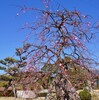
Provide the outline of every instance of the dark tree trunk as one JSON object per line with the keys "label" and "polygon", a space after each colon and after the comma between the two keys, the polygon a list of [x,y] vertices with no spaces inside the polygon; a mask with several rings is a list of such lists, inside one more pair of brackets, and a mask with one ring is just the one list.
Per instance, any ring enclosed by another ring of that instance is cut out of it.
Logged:
{"label": "dark tree trunk", "polygon": [[56,92],[56,96],[57,100],[81,100],[75,89],[72,85],[70,81],[66,79],[61,76],[57,76],[55,80],[54,81],[55,88]]}

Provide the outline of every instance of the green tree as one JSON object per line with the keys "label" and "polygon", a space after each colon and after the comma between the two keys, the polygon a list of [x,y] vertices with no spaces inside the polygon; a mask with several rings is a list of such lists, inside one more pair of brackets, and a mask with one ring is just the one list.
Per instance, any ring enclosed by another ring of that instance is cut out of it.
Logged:
{"label": "green tree", "polygon": [[18,56],[18,60],[14,58],[10,57],[6,57],[5,59],[1,60],[0,61],[0,70],[4,71],[2,75],[0,75],[0,77],[1,81],[5,81],[6,85],[5,86],[5,91],[7,91],[7,89],[11,86],[12,86],[14,94],[14,96],[16,96],[15,89],[15,85],[19,84],[18,83],[19,80],[20,82],[21,78],[22,74],[21,76],[22,72],[19,70],[23,68],[22,67],[26,65],[25,61],[24,63],[25,57],[20,57],[22,56],[21,52],[22,53],[20,48],[17,48],[16,51],[16,55]]}

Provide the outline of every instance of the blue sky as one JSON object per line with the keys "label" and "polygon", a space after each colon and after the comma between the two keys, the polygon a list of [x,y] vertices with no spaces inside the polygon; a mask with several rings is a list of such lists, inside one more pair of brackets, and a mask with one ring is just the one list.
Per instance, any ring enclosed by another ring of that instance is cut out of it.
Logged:
{"label": "blue sky", "polygon": [[[18,16],[16,16],[16,15],[19,10],[18,6],[21,6],[26,5],[36,7],[41,7],[42,9],[42,5],[40,1],[41,0],[0,0],[0,59],[4,58],[8,56],[13,56],[15,51],[15,48],[20,47],[21,47],[24,40],[26,36],[27,33],[28,35],[28,31],[22,30],[19,29],[23,26],[23,25],[25,22],[30,21],[32,20],[32,16],[36,16],[29,13],[28,14],[28,15],[25,13]],[[99,21],[99,0],[53,0],[53,5],[56,5],[52,7],[56,7],[57,2],[64,6],[66,8],[71,10],[76,9],[85,14],[91,15],[94,19],[95,21]],[[99,49],[98,45],[99,41],[97,40],[96,48],[91,47],[93,48],[91,49],[98,49],[96,50],[97,52]],[[97,53],[97,55],[99,55],[98,51]]]}

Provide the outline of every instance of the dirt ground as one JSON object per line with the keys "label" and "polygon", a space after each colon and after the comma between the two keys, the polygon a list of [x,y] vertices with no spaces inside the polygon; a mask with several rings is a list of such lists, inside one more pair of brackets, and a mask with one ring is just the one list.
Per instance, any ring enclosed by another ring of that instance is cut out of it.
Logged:
{"label": "dirt ground", "polygon": [[99,100],[99,90],[95,90],[91,93],[92,95],[92,100]]}
{"label": "dirt ground", "polygon": [[[28,99],[23,99],[10,97],[0,97],[0,100],[30,100]],[[29,99],[32,100],[44,100],[44,98],[42,97],[40,97],[36,99]]]}

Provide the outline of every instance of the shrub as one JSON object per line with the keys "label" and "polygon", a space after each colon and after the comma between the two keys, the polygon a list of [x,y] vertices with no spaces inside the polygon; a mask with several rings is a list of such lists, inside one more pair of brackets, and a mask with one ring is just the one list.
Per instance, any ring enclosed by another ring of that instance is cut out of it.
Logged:
{"label": "shrub", "polygon": [[4,91],[0,91],[0,97],[14,97],[14,95],[12,91],[10,90],[4,93]]}
{"label": "shrub", "polygon": [[9,83],[7,81],[0,81],[0,87],[4,87]]}
{"label": "shrub", "polygon": [[82,100],[91,100],[91,96],[90,92],[87,92],[89,91],[85,89],[79,93],[79,95],[81,99]]}

